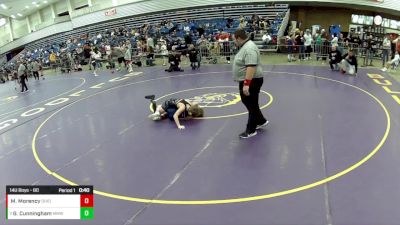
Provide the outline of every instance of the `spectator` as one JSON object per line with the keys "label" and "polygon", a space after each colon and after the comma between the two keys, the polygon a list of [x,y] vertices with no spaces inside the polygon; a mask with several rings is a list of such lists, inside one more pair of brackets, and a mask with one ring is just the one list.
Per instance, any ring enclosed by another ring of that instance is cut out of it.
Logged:
{"label": "spectator", "polygon": [[[373,47],[375,44],[374,39],[373,41],[373,36],[371,35],[369,35],[366,44],[367,42],[366,51],[366,55],[364,59],[364,66],[368,66],[366,65],[372,66],[373,56],[373,49],[374,51]],[[368,61],[369,59],[370,63],[368,65]]]}
{"label": "spectator", "polygon": [[251,18],[251,23],[254,24],[258,25],[259,21],[259,16],[255,14],[253,14]]}
{"label": "spectator", "polygon": [[183,31],[185,31],[185,33],[189,33],[190,31],[191,30],[188,22],[185,22],[183,25]]}
{"label": "spectator", "polygon": [[55,53],[53,52],[52,51],[49,58],[51,63],[55,63],[56,62],[56,58],[57,58]]}
{"label": "spectator", "polygon": [[305,59],[307,60],[311,60],[310,54],[312,51],[312,47],[311,47],[313,39],[312,40],[312,36],[310,30],[311,29],[307,29],[305,35],[304,33],[304,38],[305,54]]}
{"label": "spectator", "polygon": [[227,20],[226,28],[227,27],[228,28],[232,28],[234,20],[233,22],[233,20],[231,16],[229,16]]}
{"label": "spectator", "polygon": [[339,34],[338,41],[338,49],[343,55],[344,49],[345,39],[343,35],[344,34],[340,32]]}
{"label": "spectator", "polygon": [[120,71],[121,69],[121,65],[123,62],[125,66],[125,60],[124,55],[125,57],[125,52],[123,48],[121,47],[113,47],[112,50],[112,55],[114,55],[118,62],[118,69],[117,67],[116,71]]}
{"label": "spectator", "polygon": [[172,32],[174,29],[174,23],[173,25],[172,21],[169,20],[166,26],[167,29],[168,27],[169,33],[173,33]]}
{"label": "spectator", "polygon": [[23,93],[25,91],[29,91],[25,81],[27,80],[26,75],[26,68],[23,61],[22,61],[19,66],[18,69],[18,75],[20,79],[21,88],[22,88],[21,92]]}
{"label": "spectator", "polygon": [[305,56],[305,51],[304,42],[303,31],[301,31],[298,29],[296,29],[295,40],[297,46],[299,50],[299,60],[304,60]]}
{"label": "spectator", "polygon": [[336,34],[333,34],[332,38],[333,36],[333,39],[331,41],[331,46],[339,47],[338,46],[338,42],[339,40]]}
{"label": "spectator", "polygon": [[154,50],[155,46],[154,39],[150,36],[146,36],[146,47],[152,47]]}
{"label": "spectator", "polygon": [[201,62],[201,57],[203,56],[208,57],[208,55],[209,51],[207,45],[208,47],[208,40],[203,36],[205,35],[201,35],[200,39],[197,40],[196,44],[198,47],[200,54],[200,60]]}
{"label": "spectator", "polygon": [[[182,55],[180,56],[184,56],[187,57],[188,55],[188,44],[184,41],[186,40],[181,39],[178,44],[177,48],[175,49]],[[187,64],[187,62],[185,59],[185,64]]]}
{"label": "spectator", "polygon": [[192,44],[193,40],[192,39],[192,35],[189,33],[187,33],[184,38],[185,43],[189,45],[190,44]]}
{"label": "spectator", "polygon": [[154,49],[151,47],[149,47],[148,53],[146,57],[147,58],[146,61],[146,65],[149,66],[153,66],[154,64],[153,65],[154,57]]}
{"label": "spectator", "polygon": [[189,47],[189,57],[191,64],[191,66],[192,70],[196,70],[195,69],[200,67],[200,63],[198,59],[198,51],[194,46],[192,43]]}
{"label": "spectator", "polygon": [[35,60],[31,63],[32,71],[35,81],[36,79],[39,80],[39,71],[38,73],[39,69],[39,64],[37,60]]}
{"label": "spectator", "polygon": [[97,48],[95,48],[91,53],[91,63],[94,69],[94,73],[93,71],[94,76],[98,76],[97,72],[100,66],[101,53],[99,52]]}
{"label": "spectator", "polygon": [[38,65],[39,69],[39,73],[42,78],[42,80],[45,80],[43,70],[43,65],[41,61],[39,60],[37,60]]}
{"label": "spectator", "polygon": [[345,74],[346,72],[351,75],[357,75],[358,66],[357,59],[352,50],[350,49],[343,57],[343,58],[339,66],[342,74]]}
{"label": "spectator", "polygon": [[266,48],[268,44],[269,44],[272,39],[270,35],[269,35],[266,31],[262,37],[263,45],[264,48]]}
{"label": "spectator", "polygon": [[173,46],[172,49],[172,51],[169,56],[169,61],[170,65],[169,69],[167,69],[164,71],[170,72],[174,71],[178,71],[183,72],[184,70],[180,68],[181,56],[176,50],[176,46]]}
{"label": "spectator", "polygon": [[321,55],[323,65],[324,64],[326,60],[329,50],[328,41],[328,36],[324,28],[323,30],[322,28],[321,33],[322,50]]}
{"label": "spectator", "polygon": [[353,54],[357,55],[358,53],[358,49],[362,48],[361,47],[361,38],[360,40],[359,35],[358,33],[354,33],[350,38],[350,41],[353,46],[352,45],[353,50]]}
{"label": "spectator", "polygon": [[392,55],[395,55],[395,52],[400,52],[400,36],[398,36],[393,42],[395,45],[395,50],[393,52],[394,54]]}
{"label": "spectator", "polygon": [[391,45],[390,36],[387,34],[384,39],[383,41],[382,52],[382,64],[384,68],[386,64],[386,62],[390,61],[389,60],[389,52],[391,48]]}
{"label": "spectator", "polygon": [[266,23],[265,19],[262,19],[260,23],[259,24],[260,29],[262,30],[266,30],[267,28],[267,21]]}
{"label": "spectator", "polygon": [[230,34],[226,32],[221,32],[217,37],[218,42],[219,46],[220,49],[222,45],[222,55],[226,57],[226,61],[229,65],[230,63],[230,45],[229,41],[230,37]]}
{"label": "spectator", "polygon": [[289,62],[296,61],[295,57],[293,55],[294,48],[295,44],[294,39],[294,35],[290,36],[290,35],[286,37],[287,42],[288,56],[288,60]]}
{"label": "spectator", "polygon": [[315,40],[315,51],[317,54],[316,58],[318,62],[319,59],[320,60],[322,52],[322,38],[320,33],[318,29],[317,31],[314,38]]}
{"label": "spectator", "polygon": [[[336,46],[332,46],[332,48],[330,52],[329,53],[329,61],[330,67],[332,71],[337,70],[338,70],[338,64],[342,61],[342,57],[341,53],[337,48]],[[335,65],[335,69],[334,67]]]}
{"label": "spectator", "polygon": [[127,69],[128,67],[128,73],[132,73],[133,72],[132,63],[132,51],[130,47],[128,46],[123,46],[122,49],[123,49],[125,53],[124,52],[125,65]]}
{"label": "spectator", "polygon": [[161,43],[161,53],[163,60],[163,66],[167,66],[166,65],[168,58],[168,52],[167,48],[166,43],[167,42],[163,41]]}
{"label": "spectator", "polygon": [[240,19],[239,28],[240,29],[245,29],[247,25],[247,23],[244,19]]}
{"label": "spectator", "polygon": [[387,71],[388,68],[393,67],[393,68],[397,67],[400,61],[400,59],[399,52],[397,51],[393,59],[385,65],[385,66],[382,70],[383,72]]}

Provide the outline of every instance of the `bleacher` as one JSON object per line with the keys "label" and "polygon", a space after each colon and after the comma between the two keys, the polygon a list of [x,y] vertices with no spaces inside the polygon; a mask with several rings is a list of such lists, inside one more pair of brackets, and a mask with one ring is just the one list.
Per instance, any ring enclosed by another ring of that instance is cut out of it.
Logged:
{"label": "bleacher", "polygon": [[[237,21],[238,15],[250,16],[256,14],[262,17],[268,17],[271,21],[275,21],[272,24],[273,35],[276,35],[277,31],[279,30],[280,20],[276,20],[276,15],[284,13],[288,10],[288,4],[283,4],[267,5],[263,4],[261,5],[234,5],[205,8],[187,9],[177,11],[157,13],[145,15],[139,15],[123,19],[116,20],[104,23],[90,25],[90,26],[78,28],[71,31],[58,34],[27,44],[26,49],[32,51],[50,44],[57,43],[64,43],[70,36],[77,37],[83,34],[89,33],[90,36],[94,36],[97,32],[102,33],[107,29],[111,29],[121,27],[138,27],[145,23],[154,24],[166,19],[171,20],[178,23],[182,22],[186,19],[195,20],[199,23],[206,20],[211,20],[211,24],[216,25],[213,30],[207,30],[206,33],[214,33],[222,29],[228,32],[232,32],[239,26]],[[232,29],[226,29],[225,19],[231,16],[236,21]]]}

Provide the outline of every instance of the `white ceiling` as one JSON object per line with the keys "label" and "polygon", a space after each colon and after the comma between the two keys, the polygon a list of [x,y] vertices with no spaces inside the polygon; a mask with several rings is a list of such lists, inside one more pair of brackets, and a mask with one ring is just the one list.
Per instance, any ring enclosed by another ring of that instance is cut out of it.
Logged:
{"label": "white ceiling", "polygon": [[[31,14],[41,9],[46,7],[55,2],[62,1],[67,1],[65,0],[0,0],[0,4],[4,4],[7,8],[8,9],[2,9],[4,8],[0,7],[0,17],[9,17],[13,15],[18,19],[22,19],[26,16]],[[22,16],[22,17],[17,15],[19,12]],[[33,4],[33,2],[35,2],[38,4]],[[25,7],[28,6],[29,8]],[[46,2],[48,3],[43,3]]]}

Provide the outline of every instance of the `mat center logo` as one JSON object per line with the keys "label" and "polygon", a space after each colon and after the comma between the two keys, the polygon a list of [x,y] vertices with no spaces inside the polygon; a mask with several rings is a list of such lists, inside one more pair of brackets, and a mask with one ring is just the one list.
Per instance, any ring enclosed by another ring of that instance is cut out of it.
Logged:
{"label": "mat center logo", "polygon": [[199,96],[195,96],[191,98],[188,99],[189,101],[196,102],[202,107],[207,108],[220,108],[237,104],[241,101],[240,95],[239,93],[235,93],[231,92],[233,93],[207,93]]}

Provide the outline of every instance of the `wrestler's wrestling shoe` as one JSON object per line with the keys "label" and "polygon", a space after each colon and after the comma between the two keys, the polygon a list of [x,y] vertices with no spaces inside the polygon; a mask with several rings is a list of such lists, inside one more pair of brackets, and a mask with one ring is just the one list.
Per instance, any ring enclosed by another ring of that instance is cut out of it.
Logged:
{"label": "wrestler's wrestling shoe", "polygon": [[147,117],[150,119],[154,121],[162,120],[161,119],[161,115],[158,113],[154,113],[152,114],[151,114]]}

